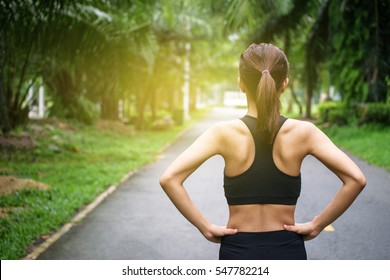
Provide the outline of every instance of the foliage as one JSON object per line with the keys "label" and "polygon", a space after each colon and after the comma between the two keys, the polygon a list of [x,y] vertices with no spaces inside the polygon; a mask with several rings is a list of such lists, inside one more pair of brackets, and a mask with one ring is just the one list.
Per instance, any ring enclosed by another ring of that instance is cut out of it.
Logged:
{"label": "foliage", "polygon": [[390,30],[386,28],[387,22],[386,18],[390,16],[390,5],[388,1],[364,1],[358,0],[345,2],[340,0],[334,0],[330,2],[329,11],[329,28],[331,36],[330,41],[332,47],[331,52],[330,68],[331,78],[347,102],[353,101],[364,102],[385,102],[387,99],[387,87],[385,83],[385,78],[389,75],[390,61],[388,54],[390,50],[387,42],[390,35]]}
{"label": "foliage", "polygon": [[390,104],[382,103],[370,103],[366,104],[361,104],[358,106],[359,112],[359,125],[372,123],[376,124],[380,124],[389,126],[390,124]]}
{"label": "foliage", "polygon": [[389,47],[386,43],[390,36],[386,21],[390,14],[390,4],[386,1],[370,1],[356,0],[352,1],[334,0],[303,1],[299,0],[284,1],[283,5],[277,1],[230,1],[228,5],[227,19],[231,22],[228,27],[238,30],[250,42],[255,41],[270,42],[284,47],[289,58],[294,56],[297,52],[289,52],[289,46],[304,46],[299,53],[300,59],[304,61],[304,67],[300,67],[301,76],[300,80],[305,83],[306,91],[306,116],[311,118],[311,110],[312,98],[317,95],[321,89],[334,85],[346,103],[361,102],[386,102],[388,98],[388,86],[385,81],[389,76],[390,68]]}
{"label": "foliage", "polygon": [[[70,46],[66,49],[72,54],[72,58],[62,51],[58,53],[50,65],[54,67],[46,69],[45,73],[46,83],[57,96],[66,111],[65,115],[69,112],[68,108],[79,100],[78,96],[83,96],[96,103],[100,104],[101,116],[105,118],[116,119],[118,115],[117,105],[119,99],[124,97],[132,80],[128,74],[139,70],[139,67],[152,61],[155,44],[150,26],[150,19],[151,15],[149,3],[137,2],[135,6],[122,4],[96,1],[96,7],[86,6],[70,23],[58,21],[58,28],[65,32],[66,38],[61,45]],[[58,83],[58,75],[69,77],[67,83]],[[89,8],[100,17],[96,18],[88,14]],[[141,57],[137,66],[133,63],[134,56]],[[84,38],[78,45],[68,43],[77,41],[80,36]],[[78,118],[79,114],[75,114],[71,117]],[[82,110],[79,115],[85,115]],[[83,105],[78,108],[84,109]],[[125,13],[124,8],[128,8]]]}
{"label": "foliage", "polygon": [[385,103],[355,103],[349,106],[348,106],[343,102],[326,102],[318,104],[318,116],[320,121],[324,123],[328,122],[333,124],[342,125],[357,123],[358,125],[373,124],[388,126],[390,125],[390,105]]}
{"label": "foliage", "polygon": [[[35,149],[21,152],[15,151],[10,155],[10,160],[4,160],[0,153],[0,175],[13,176],[17,178],[30,178],[43,183],[51,187],[48,191],[34,190],[21,190],[5,196],[0,196],[0,208],[9,210],[5,217],[0,216],[0,259],[19,259],[26,255],[28,247],[37,241],[41,242],[65,223],[84,205],[92,201],[95,197],[109,186],[118,183],[124,174],[137,169],[154,160],[159,152],[178,135],[182,128],[174,127],[164,131],[149,131],[137,132],[118,121],[100,121],[91,126],[82,125],[75,122],[67,122],[50,119],[46,121],[30,124],[24,133],[32,133],[36,141]],[[195,115],[193,120],[189,125],[203,116],[208,111],[201,111]],[[54,150],[50,149],[54,146],[58,147]]]}
{"label": "foliage", "polygon": [[127,1],[86,0],[82,1],[16,0],[8,1],[0,0],[0,129],[4,132],[26,123],[29,107],[26,99],[30,86],[41,80],[55,103],[51,114],[75,119],[92,121],[97,114],[93,111],[88,118],[85,109],[95,106],[83,106],[90,102],[98,105],[100,117],[106,119],[118,119],[118,102],[126,104],[123,118],[132,118],[135,111],[137,128],[142,128],[145,112],[150,111],[153,120],[158,109],[166,109],[173,113],[182,107],[181,93],[184,77],[184,64],[190,60],[191,108],[195,108],[197,93],[208,91],[216,83],[236,88],[237,62],[239,54],[249,43],[261,41],[274,43],[284,49],[291,63],[290,88],[292,99],[301,109],[304,96],[306,100],[306,116],[310,118],[312,99],[333,84],[347,106],[355,102],[386,102],[389,98],[389,47],[386,43],[390,35],[386,20],[390,13],[390,5],[387,1],[339,0],[317,0],[313,1],[291,0],[195,1],[191,0]]}
{"label": "foliage", "polygon": [[388,171],[390,171],[390,149],[388,144],[390,141],[390,128],[373,124],[358,126],[354,125],[344,126],[331,126],[330,128],[324,129],[324,132],[339,146],[356,156],[366,161],[371,164],[379,166],[384,168]]}
{"label": "foliage", "polygon": [[[235,11],[230,14],[236,14],[238,18],[250,18],[246,21],[233,21],[233,27],[239,29],[247,42],[270,42],[282,48],[289,59],[292,70],[292,74],[290,77],[290,91],[292,95],[292,99],[299,107],[302,114],[302,106],[297,95],[301,90],[296,90],[296,85],[305,82],[307,87],[308,96],[307,101],[307,111],[310,112],[311,100],[311,96],[315,88],[317,68],[312,72],[312,59],[308,60],[307,40],[310,35],[310,30],[316,23],[313,19],[320,5],[320,1],[311,1],[309,2],[300,0],[282,1],[259,1],[234,1],[230,2],[230,9]],[[250,8],[246,7],[243,10],[244,3],[251,6]],[[241,26],[236,25],[241,22]]]}
{"label": "foliage", "polygon": [[349,120],[350,122],[350,116],[346,113],[350,110],[347,110],[347,108],[343,107],[339,108],[335,108],[335,109],[329,111],[328,116],[328,121],[333,124],[340,125],[340,126],[348,124]]}
{"label": "foliage", "polygon": [[347,108],[344,103],[338,102],[323,102],[318,105],[318,117],[321,122],[327,122],[336,123],[341,125],[347,123],[348,114],[347,113]]}
{"label": "foliage", "polygon": [[66,119],[76,119],[82,123],[91,125],[96,122],[99,118],[99,112],[95,104],[93,103],[84,96],[80,95],[75,97],[70,106],[65,106],[61,105],[61,101],[54,101],[53,105],[50,109],[51,115]]}
{"label": "foliage", "polygon": [[[79,1],[30,1],[16,0],[0,2],[5,12],[1,19],[2,42],[0,46],[4,68],[0,73],[0,78],[6,86],[1,88],[0,96],[1,130],[5,132],[28,121],[27,116],[29,104],[25,102],[28,89],[35,80],[41,80],[54,103],[49,115],[75,119],[86,122],[96,119],[96,112],[86,112],[93,107],[89,102],[98,104],[100,117],[106,119],[118,119],[118,102],[125,104],[124,119],[132,119],[136,110],[136,127],[142,129],[145,112],[152,111],[152,121],[156,116],[156,111],[162,108],[167,109],[173,114],[181,105],[181,93],[184,76],[184,64],[186,59],[190,59],[191,109],[195,108],[197,93],[209,91],[210,86],[215,83],[236,84],[236,60],[243,46],[237,41],[230,41],[224,31],[225,18],[223,10],[226,6],[226,1],[191,1],[187,0],[175,1],[168,0],[154,1],[105,1],[101,0]],[[15,71],[11,76],[8,70]],[[188,43],[191,50],[186,50]]]}

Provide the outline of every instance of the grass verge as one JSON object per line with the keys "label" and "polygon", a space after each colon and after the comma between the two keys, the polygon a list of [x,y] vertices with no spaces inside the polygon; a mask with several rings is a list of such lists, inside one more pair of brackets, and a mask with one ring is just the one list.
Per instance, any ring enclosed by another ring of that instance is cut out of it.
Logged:
{"label": "grass verge", "polygon": [[345,149],[354,155],[368,162],[368,163],[382,167],[390,172],[390,127],[385,127],[373,125],[367,125],[359,127],[353,125],[341,127],[333,126],[324,130],[325,133],[339,146]]}
{"label": "grass verge", "polygon": [[117,184],[124,175],[153,161],[166,145],[174,140],[180,132],[204,116],[208,111],[201,111],[192,116],[192,120],[183,127],[177,127],[164,131],[150,131],[136,132],[123,124],[112,122],[101,122],[96,126],[85,126],[60,122],[54,124],[36,125],[29,128],[39,132],[35,140],[36,146],[34,150],[15,151],[5,154],[0,160],[0,175],[18,178],[29,178],[49,186],[49,190],[27,189],[21,189],[9,194],[0,196],[0,259],[19,259],[28,254],[30,245],[41,243],[64,224],[70,221],[77,211],[90,202],[111,185]]}

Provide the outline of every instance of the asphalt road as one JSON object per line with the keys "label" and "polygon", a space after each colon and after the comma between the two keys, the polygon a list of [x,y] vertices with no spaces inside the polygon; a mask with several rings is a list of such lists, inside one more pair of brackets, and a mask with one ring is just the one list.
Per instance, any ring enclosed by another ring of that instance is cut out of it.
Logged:
{"label": "asphalt road", "polygon": [[[142,169],[119,186],[116,191],[105,200],[92,212],[39,256],[39,259],[52,259],[73,260],[84,259],[98,260],[143,259],[156,260],[165,259],[169,260],[180,259],[184,260],[209,259],[217,259],[219,246],[204,239],[198,231],[182,217],[163,192],[158,181],[160,176],[170,162],[198,136],[215,122],[232,119],[242,116],[246,111],[231,109],[216,109],[209,116],[188,130],[174,143],[167,148],[158,161]],[[353,157],[365,174],[368,182],[367,186],[355,202],[342,217],[332,224],[334,231],[324,231],[315,239],[305,243],[309,259],[367,259],[390,259],[390,174],[382,169],[372,166]],[[212,223],[224,225],[227,221],[228,209],[223,193],[223,160],[219,157],[214,157],[202,165],[185,183],[186,188],[197,206]],[[306,222],[319,213],[327,204],[340,186],[338,179],[320,163],[310,156],[304,160],[302,171],[302,192],[297,204],[296,222]]]}

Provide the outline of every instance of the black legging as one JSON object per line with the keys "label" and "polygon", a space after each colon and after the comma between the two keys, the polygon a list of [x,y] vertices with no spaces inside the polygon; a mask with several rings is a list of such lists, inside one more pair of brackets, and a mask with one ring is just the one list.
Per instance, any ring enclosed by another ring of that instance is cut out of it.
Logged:
{"label": "black legging", "polygon": [[222,238],[219,254],[219,259],[222,260],[306,260],[307,258],[304,242],[301,236],[296,233],[283,230],[278,231],[264,232],[240,232],[234,235],[227,235]]}

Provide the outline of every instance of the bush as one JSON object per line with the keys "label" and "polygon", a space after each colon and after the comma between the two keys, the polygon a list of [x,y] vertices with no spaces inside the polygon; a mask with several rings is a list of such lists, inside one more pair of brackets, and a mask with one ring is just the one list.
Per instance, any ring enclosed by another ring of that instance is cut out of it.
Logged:
{"label": "bush", "polygon": [[340,125],[344,125],[348,123],[349,111],[345,104],[340,102],[323,102],[325,103],[320,103],[318,106],[318,112],[319,118],[321,122],[328,122],[335,123]]}
{"label": "bush", "polygon": [[388,126],[390,125],[390,104],[382,103],[369,103],[365,104],[360,104],[358,105],[359,117],[359,125],[368,124],[370,123],[381,124]]}
{"label": "bush", "polygon": [[95,104],[94,103],[83,96],[79,96],[77,102],[73,108],[72,113],[72,117],[81,122],[87,124],[93,124],[99,117],[99,112]]}
{"label": "bush", "polygon": [[55,116],[61,118],[70,119],[74,119],[82,123],[87,124],[93,124],[99,117],[99,112],[94,103],[83,96],[79,96],[75,99],[74,99],[71,105],[63,105],[59,99],[55,100],[53,105],[50,109],[50,116]]}
{"label": "bush", "polygon": [[339,125],[347,125],[349,121],[349,117],[348,110],[344,107],[342,108],[336,108],[329,110],[328,115],[328,122]]}

